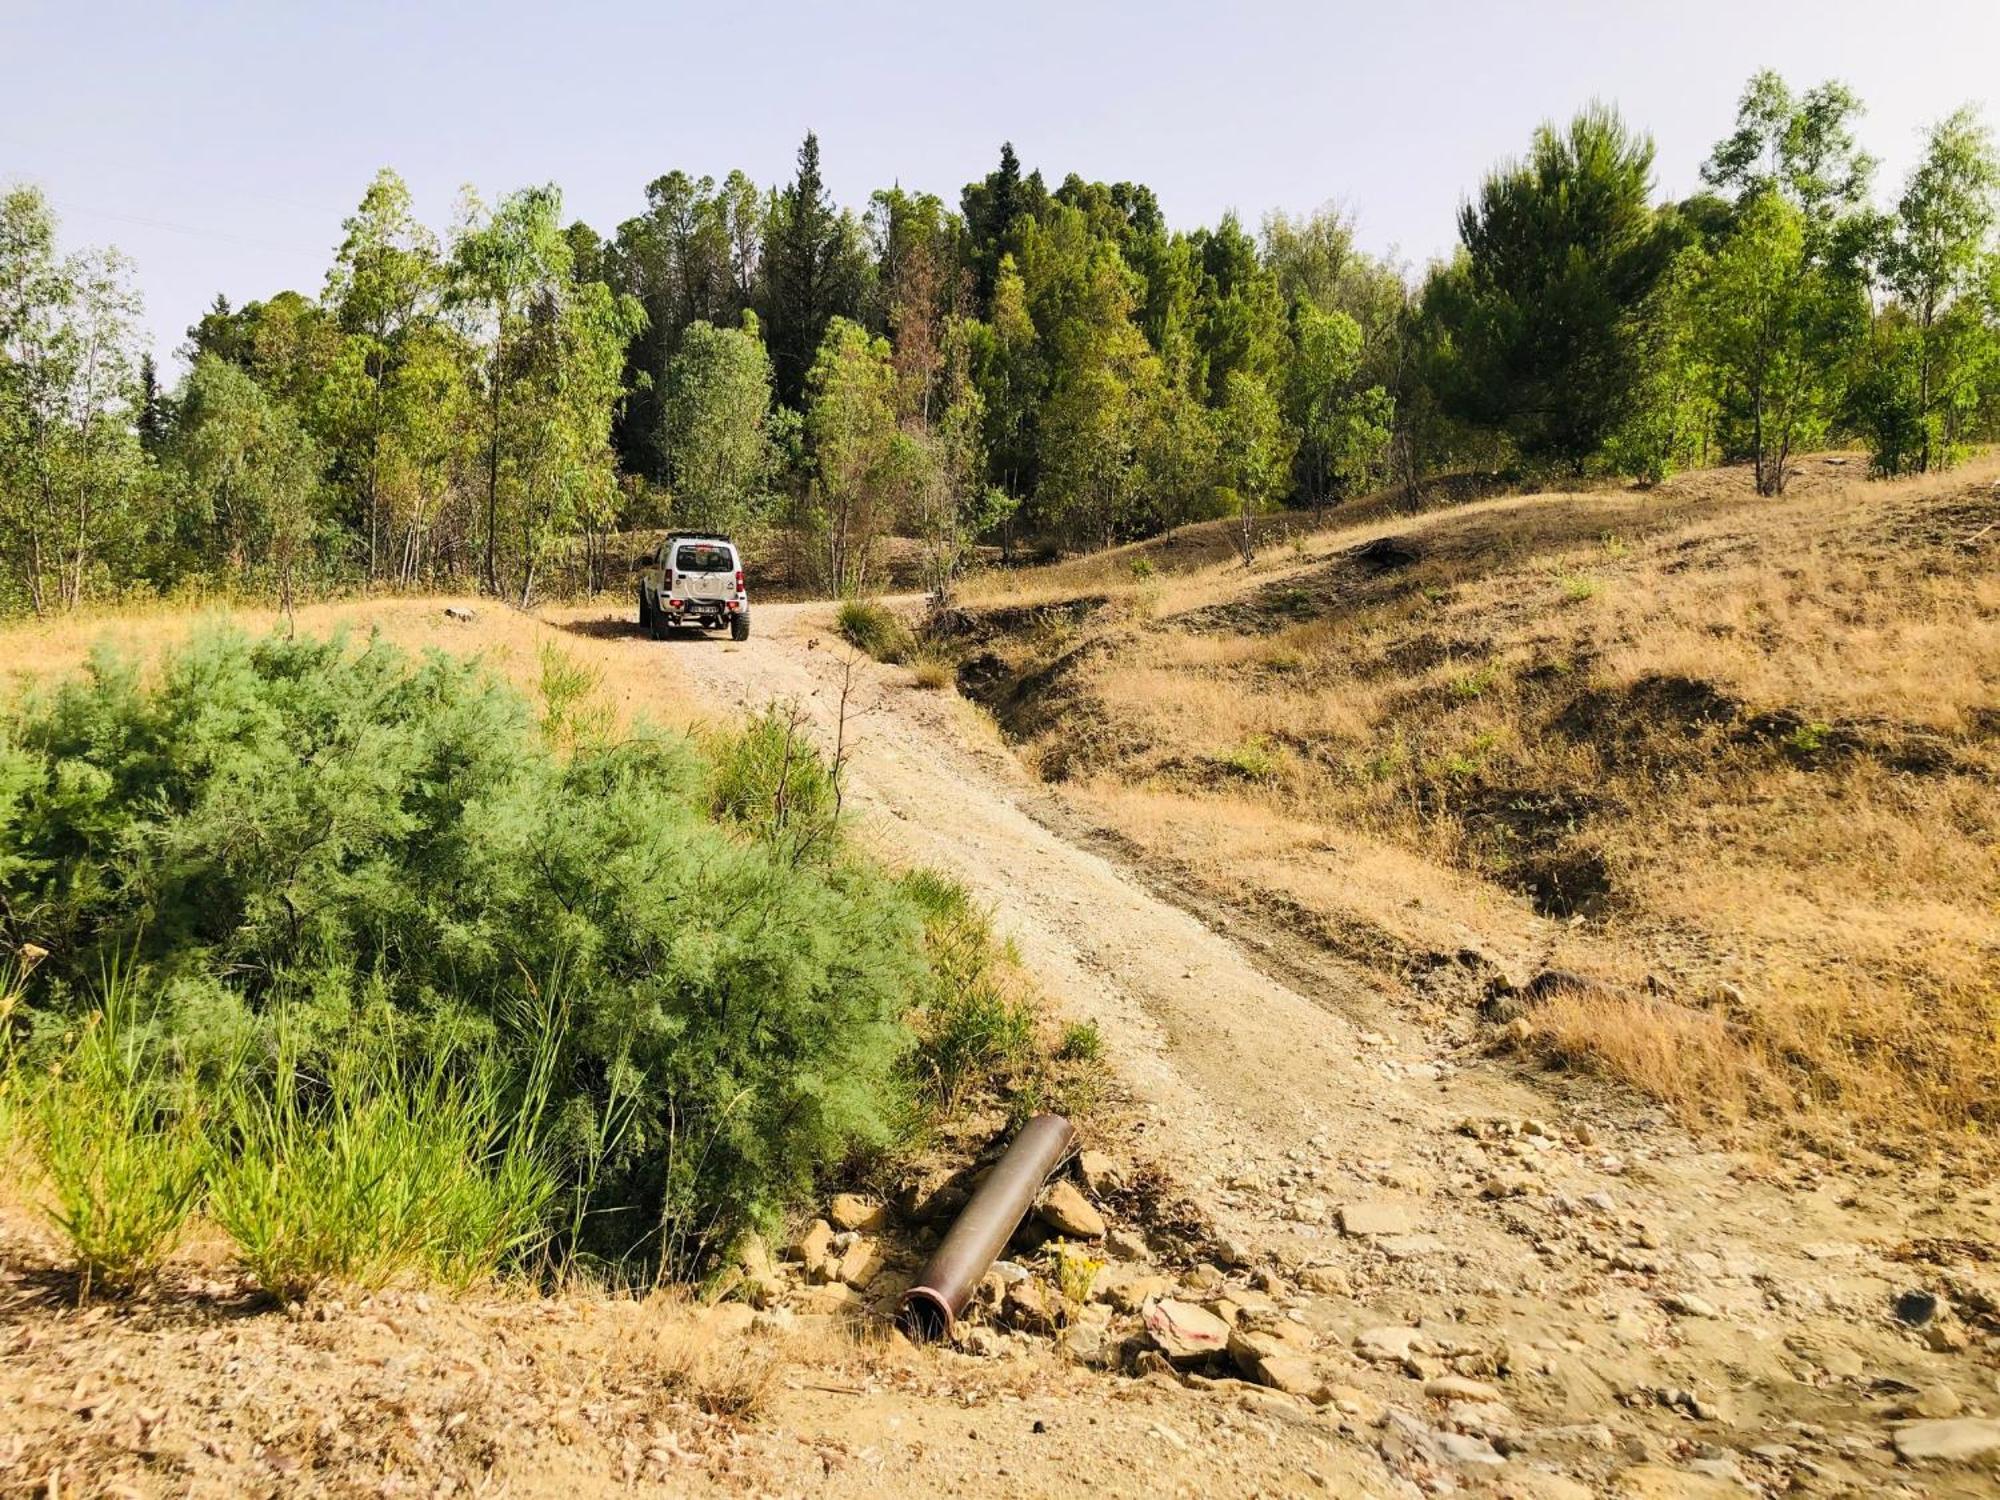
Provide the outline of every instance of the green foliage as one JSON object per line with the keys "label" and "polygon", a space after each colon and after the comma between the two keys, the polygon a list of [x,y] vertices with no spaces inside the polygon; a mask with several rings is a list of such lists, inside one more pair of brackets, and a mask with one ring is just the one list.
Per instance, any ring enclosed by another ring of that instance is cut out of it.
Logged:
{"label": "green foliage", "polygon": [[777,457],[766,423],[771,403],[771,364],[754,329],[723,329],[698,321],[683,332],[679,350],[667,366],[661,447],[674,490],[674,513],[678,523],[733,534],[766,510]]}
{"label": "green foliage", "polygon": [[433,1058],[400,1058],[353,1044],[339,1046],[309,1075],[284,1041],[270,1080],[235,1080],[225,1094],[228,1144],[209,1168],[209,1209],[260,1286],[283,1301],[302,1299],[328,1281],[370,1287],[410,1276],[462,1286],[520,1261],[543,1242],[558,1183],[538,1148],[536,1125],[545,1100],[531,1090],[510,1108],[504,1070],[483,1060],[463,1069]]}
{"label": "green foliage", "polygon": [[[785,752],[771,720],[710,751],[641,730],[614,743],[585,734],[559,755],[536,730],[525,703],[478,666],[434,654],[414,661],[385,645],[202,634],[146,678],[112,659],[13,712],[0,744],[0,869],[6,877],[5,942],[46,947],[33,1025],[46,1032],[88,1008],[87,978],[117,957],[142,967],[158,1002],[145,1033],[171,1042],[187,1076],[218,1078],[243,1047],[272,1052],[281,1022],[312,1064],[370,1020],[404,1064],[429,1057],[499,1069],[514,1101],[545,1071],[548,1107],[538,1143],[566,1192],[587,1178],[575,1252],[692,1266],[748,1223],[765,1222],[853,1151],[888,1143],[905,1106],[906,1015],[933,986],[913,901],[846,858],[826,813],[827,774],[802,743]],[[430,1078],[420,1070],[363,1095],[384,1130]],[[548,991],[566,1008],[554,1059],[541,1064],[537,995]]]}
{"label": "green foliage", "polygon": [[1301,435],[1298,456],[1306,496],[1315,503],[1358,489],[1378,467],[1392,434],[1394,401],[1380,384],[1363,387],[1362,332],[1355,320],[1340,310],[1323,311],[1312,302],[1301,302],[1296,310],[1293,333],[1297,349],[1291,362],[1286,391],[1287,416]]}
{"label": "green foliage", "polygon": [[1595,105],[1579,113],[1564,130],[1548,124],[1537,130],[1528,158],[1497,169],[1459,214],[1464,255],[1427,288],[1430,311],[1451,330],[1453,356],[1445,383],[1446,400],[1460,416],[1502,426],[1529,460],[1580,470],[1627,418],[1634,398],[1633,317],[1668,264],[1674,248],[1668,231],[1649,203],[1654,152],[1651,139],[1628,129],[1613,110]]}
{"label": "green foliage", "polygon": [[1229,750],[1222,758],[1222,764],[1237,775],[1252,781],[1265,781],[1275,776],[1279,768],[1279,755],[1265,735],[1253,735]]}
{"label": "green foliage", "polygon": [[175,429],[166,448],[180,480],[178,516],[189,554],[227,557],[242,577],[274,581],[288,607],[299,571],[310,568],[321,517],[320,486],[322,462],[318,448],[289,407],[275,400],[241,367],[207,354],[198,360],[181,393]]}
{"label": "green foliage", "polygon": [[1965,108],[1936,125],[1898,203],[1894,225],[1880,256],[1883,280],[1896,299],[1892,314],[1879,322],[1872,348],[1874,367],[1863,383],[1860,420],[1871,436],[1876,470],[1887,473],[1946,467],[1960,455],[1971,417],[2000,386],[2000,254],[1992,246],[1996,217],[2000,215],[2000,162],[1990,130]]}
{"label": "green foliage", "polygon": [[716,820],[748,831],[773,846],[806,847],[830,838],[838,808],[838,789],[832,770],[808,742],[798,713],[773,707],[754,717],[742,731],[722,737],[711,746],[710,807]]}
{"label": "green foliage", "polygon": [[0,194],[0,609],[73,609],[115,573],[123,575],[144,532],[152,491],[132,417],[138,399],[136,329],[140,309],[128,264],[113,251],[58,255],[55,216],[39,190],[23,186]]}
{"label": "green foliage", "polygon": [[988,916],[976,907],[963,887],[931,871],[916,871],[902,878],[901,891],[923,914],[925,951],[932,971],[924,1002],[912,1017],[918,1040],[910,1067],[932,1108],[948,1114],[962,1107],[973,1090],[1002,1079],[1035,1084],[1027,1075],[1035,1059],[1035,1009],[1013,981],[997,957]]}
{"label": "green foliage", "polygon": [[144,1279],[173,1247],[199,1196],[202,1170],[209,1154],[200,1095],[162,1064],[140,1018],[132,1014],[133,987],[121,970],[106,970],[102,1009],[79,1019],[79,1034],[61,1058],[60,1070],[40,1087],[28,1126],[42,1171],[54,1195],[48,1215],[67,1238],[85,1285],[125,1291]]}
{"label": "green foliage", "polygon": [[1600,105],[1537,131],[1524,158],[1497,166],[1461,208],[1459,252],[1413,285],[1402,267],[1357,252],[1350,218],[1334,208],[1172,231],[1151,188],[1068,176],[1053,191],[1008,148],[951,212],[939,196],[892,187],[870,194],[865,218],[836,204],[813,136],[781,188],[670,171],[646,185],[644,207],[607,237],[563,217],[553,184],[465,205],[447,246],[417,221],[403,180],[379,172],[350,217],[318,300],[291,290],[234,308],[223,298],[189,330],[190,375],[169,394],[134,341],[137,301],[115,256],[59,255],[49,206],[30,189],[0,198],[0,609],[50,611],[140,583],[190,589],[477,579],[524,602],[553,588],[613,586],[625,531],[678,520],[723,529],[786,526],[824,589],[844,597],[878,586],[885,535],[913,537],[930,592],[946,600],[981,541],[1093,549],[1227,514],[1241,519],[1286,502],[1318,506],[1390,482],[1415,504],[1428,477],[1446,470],[1620,472],[1647,481],[1718,459],[1748,459],[1763,492],[1778,493],[1800,448],[1859,437],[1889,475],[1947,465],[2000,422],[2000,272],[1994,242],[1997,165],[1985,128],[1966,110],[1937,124],[1892,216],[1873,210],[1859,99],[1833,81],[1797,92],[1768,70],[1753,76],[1693,198],[1656,204],[1651,140]]}
{"label": "green foliage", "polygon": [[1055,1053],[1059,1060],[1078,1062],[1094,1062],[1102,1055],[1102,1038],[1100,1030],[1095,1021],[1074,1022],[1065,1027]]}
{"label": "green foliage", "polygon": [[908,627],[894,611],[878,601],[855,599],[843,602],[836,614],[836,626],[844,639],[877,660],[900,664],[909,657],[915,646],[914,638]]}
{"label": "green foliage", "polygon": [[899,434],[896,421],[896,378],[889,344],[846,318],[834,318],[807,378],[809,397],[805,425],[814,475],[805,518],[816,545],[823,585],[837,598],[855,594],[867,586],[877,544],[887,529],[899,490],[909,480],[911,453]]}

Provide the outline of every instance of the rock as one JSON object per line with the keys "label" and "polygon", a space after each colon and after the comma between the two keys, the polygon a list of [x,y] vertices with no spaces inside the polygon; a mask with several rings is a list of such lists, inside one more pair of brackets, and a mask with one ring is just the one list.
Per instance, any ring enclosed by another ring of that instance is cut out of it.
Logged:
{"label": "rock", "polygon": [[1225,1236],[1217,1239],[1214,1244],[1214,1252],[1216,1261],[1223,1266],[1237,1268],[1247,1265],[1253,1257],[1250,1249],[1241,1241],[1233,1237]]}
{"label": "rock", "polygon": [[1260,1384],[1321,1406],[1332,1398],[1325,1380],[1321,1379],[1309,1358],[1299,1354],[1271,1354],[1256,1363],[1253,1376]]}
{"label": "rock", "polygon": [[1094,1369],[1114,1369],[1119,1362],[1120,1340],[1107,1325],[1096,1323],[1079,1323],[1065,1330],[1063,1347],[1070,1357],[1080,1363]]}
{"label": "rock", "polygon": [[1354,1350],[1365,1359],[1385,1363],[1402,1363],[1428,1348],[1424,1334],[1420,1329],[1409,1327],[1379,1327],[1362,1331],[1354,1341]]}
{"label": "rock", "polygon": [[795,1239],[791,1247],[793,1258],[810,1265],[823,1259],[831,1252],[834,1231],[826,1221],[817,1219]]}
{"label": "rock", "polygon": [[1077,1239],[1096,1239],[1104,1237],[1107,1227],[1104,1218],[1077,1187],[1067,1181],[1058,1181],[1049,1187],[1038,1202],[1035,1211],[1041,1222],[1060,1235]]}
{"label": "rock", "polygon": [[466,606],[451,605],[444,608],[443,612],[446,618],[458,623],[472,623],[476,617],[475,612]]}
{"label": "rock", "polygon": [[872,1231],[880,1228],[886,1219],[886,1208],[882,1203],[854,1193],[841,1193],[834,1196],[829,1206],[829,1219],[835,1228],[845,1231]]}
{"label": "rock", "polygon": [[703,1309],[700,1315],[699,1322],[704,1335],[716,1339],[732,1338],[748,1332],[758,1316],[757,1311],[745,1302],[719,1302]]}
{"label": "rock", "polygon": [[1898,1455],[1909,1461],[1965,1461],[2000,1452],[2000,1418],[1959,1417],[1953,1419],[1916,1422],[1899,1428],[1892,1439]]}
{"label": "rock", "polygon": [[1738,1482],[1647,1462],[1621,1469],[1613,1478],[1611,1492],[1619,1500],[1747,1500],[1751,1492]]}
{"label": "rock", "polygon": [[1148,1300],[1165,1297],[1173,1290],[1173,1283],[1166,1276],[1126,1267],[1112,1267],[1101,1273],[1092,1287],[1092,1297],[1123,1313],[1138,1312]]}
{"label": "rock", "polygon": [[1331,1265],[1317,1265],[1304,1268],[1298,1275],[1298,1283],[1303,1289],[1320,1295],[1341,1296],[1351,1295],[1352,1288],[1350,1280],[1343,1268]]}
{"label": "rock", "polygon": [[1115,1260],[1132,1261],[1143,1261],[1149,1258],[1148,1247],[1143,1237],[1133,1230],[1118,1229],[1110,1231],[1105,1240],[1105,1248],[1108,1255]]}
{"label": "rock", "polygon": [[804,1273],[810,1281],[824,1282],[836,1279],[839,1258],[834,1251],[834,1232],[825,1220],[815,1220],[792,1244],[791,1253],[801,1264]]}
{"label": "rock", "polygon": [[942,1168],[933,1168],[911,1176],[903,1182],[896,1193],[897,1208],[905,1218],[916,1224],[932,1224],[955,1216],[965,1205],[971,1193],[971,1180],[967,1174]]}
{"label": "rock", "polygon": [[1390,1407],[1385,1413],[1383,1424],[1391,1434],[1434,1463],[1496,1467],[1504,1465],[1506,1461],[1485,1439],[1460,1433],[1437,1430],[1405,1411]]}
{"label": "rock", "polygon": [[1480,1197],[1487,1200],[1500,1200],[1527,1195],[1535,1190],[1538,1182],[1533,1174],[1517,1171],[1497,1173],[1485,1181],[1480,1187]]}
{"label": "rock", "polygon": [[1924,1418],[1941,1419],[1957,1417],[1962,1409],[1962,1401],[1955,1390],[1946,1385],[1933,1385],[1924,1390],[1909,1404],[1908,1411],[1911,1416]]}
{"label": "rock", "polygon": [[764,1241],[759,1235],[749,1234],[736,1246],[736,1264],[741,1273],[740,1291],[744,1299],[758,1307],[768,1306],[783,1293],[784,1283],[772,1262]]}
{"label": "rock", "polygon": [[1950,1353],[1964,1351],[1969,1345],[1969,1338],[1964,1329],[1953,1323],[1943,1322],[1934,1322],[1925,1329],[1924,1342],[1933,1352]]}
{"label": "rock", "polygon": [[1123,1187],[1122,1175],[1109,1155],[1095,1151],[1083,1151],[1078,1158],[1078,1170],[1085,1187],[1092,1196],[1101,1200],[1108,1197]]}
{"label": "rock", "polygon": [[804,1295],[804,1304],[807,1310],[815,1313],[848,1316],[859,1315],[867,1306],[859,1292],[845,1284],[833,1283],[810,1288]]}
{"label": "rock", "polygon": [[1240,1328],[1231,1331],[1227,1343],[1228,1353],[1237,1367],[1247,1378],[1264,1382],[1260,1372],[1265,1362],[1270,1359],[1303,1357],[1305,1351],[1294,1342],[1273,1331],[1248,1330]]}
{"label": "rock", "polygon": [[1201,1292],[1215,1292],[1226,1285],[1226,1277],[1218,1268],[1207,1264],[1196,1264],[1186,1274],[1184,1280],[1189,1287]]}
{"label": "rock", "polygon": [[1027,1333],[1048,1334],[1055,1330],[1058,1320],[1050,1305],[1052,1300],[1041,1283],[1028,1279],[1015,1282],[1007,1287],[1002,1303],[1001,1314],[1008,1326]]}
{"label": "rock", "polygon": [[1503,1399],[1498,1389],[1486,1383],[1458,1375],[1448,1375],[1425,1382],[1424,1391],[1426,1395],[1447,1400],[1497,1403]]}
{"label": "rock", "polygon": [[1145,1330],[1158,1351],[1176,1365],[1195,1364],[1227,1350],[1230,1329],[1222,1320],[1196,1304],[1171,1298],[1149,1300],[1142,1313]]}
{"label": "rock", "polygon": [[857,1290],[865,1288],[884,1268],[884,1257],[874,1242],[866,1239],[855,1239],[840,1257],[835,1275],[838,1281]]}
{"label": "rock", "polygon": [[1379,1202],[1344,1204],[1338,1210],[1339,1227],[1343,1235],[1354,1238],[1409,1234],[1417,1227],[1409,1207],[1399,1203]]}
{"label": "rock", "polygon": [[1531,1005],[1539,1005],[1560,994],[1572,994],[1585,997],[1618,998],[1618,993],[1614,988],[1599,981],[1571,971],[1551,968],[1536,974],[1523,989],[1523,996]]}
{"label": "rock", "polygon": [[1588,1486],[1561,1474],[1547,1470],[1528,1470],[1510,1474],[1499,1481],[1490,1492],[1494,1500],[1593,1500],[1593,1493]]}
{"label": "rock", "polygon": [[1712,1319],[1719,1316],[1717,1309],[1703,1298],[1693,1294],[1671,1294],[1663,1299],[1663,1304],[1669,1311],[1682,1316],[1698,1318]]}

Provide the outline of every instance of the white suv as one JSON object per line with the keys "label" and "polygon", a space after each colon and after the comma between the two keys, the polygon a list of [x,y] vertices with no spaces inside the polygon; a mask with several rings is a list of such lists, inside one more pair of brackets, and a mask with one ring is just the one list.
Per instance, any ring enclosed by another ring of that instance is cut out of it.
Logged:
{"label": "white suv", "polygon": [[742,560],[734,544],[728,538],[692,535],[669,535],[644,565],[638,587],[639,624],[660,640],[670,627],[689,623],[713,630],[727,624],[733,641],[748,639],[750,619]]}

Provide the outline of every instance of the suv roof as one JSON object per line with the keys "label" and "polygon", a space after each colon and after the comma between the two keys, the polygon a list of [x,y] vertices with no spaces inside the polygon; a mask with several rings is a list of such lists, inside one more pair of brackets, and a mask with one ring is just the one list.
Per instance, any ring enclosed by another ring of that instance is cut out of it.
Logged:
{"label": "suv roof", "polygon": [[665,540],[669,542],[703,542],[734,547],[733,539],[726,536],[702,533],[670,533]]}

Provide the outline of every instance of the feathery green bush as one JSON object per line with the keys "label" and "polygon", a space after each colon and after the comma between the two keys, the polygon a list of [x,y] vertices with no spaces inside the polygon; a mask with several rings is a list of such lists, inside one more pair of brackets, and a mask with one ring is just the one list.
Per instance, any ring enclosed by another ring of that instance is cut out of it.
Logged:
{"label": "feathery green bush", "polygon": [[[142,977],[153,1004],[141,1026],[146,1053],[188,1080],[236,1080],[262,1112],[232,1118],[236,1140],[271,1143],[330,1107],[346,1132],[390,1131],[429,1088],[461,1106],[489,1068],[497,1096],[485,1118],[514,1119],[531,1088],[545,1089],[535,1148],[557,1178],[563,1252],[689,1271],[751,1223],[766,1222],[851,1154],[887,1144],[909,1112],[910,1015],[935,994],[922,908],[904,888],[849,856],[831,825],[831,782],[818,757],[773,717],[708,745],[641,729],[617,740],[571,705],[539,727],[527,702],[477,662],[406,654],[379,641],[249,639],[219,629],[200,634],[149,673],[102,654],[83,677],[26,698],[0,721],[0,937],[49,949],[25,1015],[31,1050],[94,1009],[90,976],[121,962]],[[365,1044],[392,1063],[344,1104],[304,1099],[278,1059],[285,1048],[325,1087],[345,1049]],[[460,1156],[490,1173],[507,1155],[468,1124],[455,1138]],[[222,1194],[250,1215],[254,1185],[224,1176]]]}

